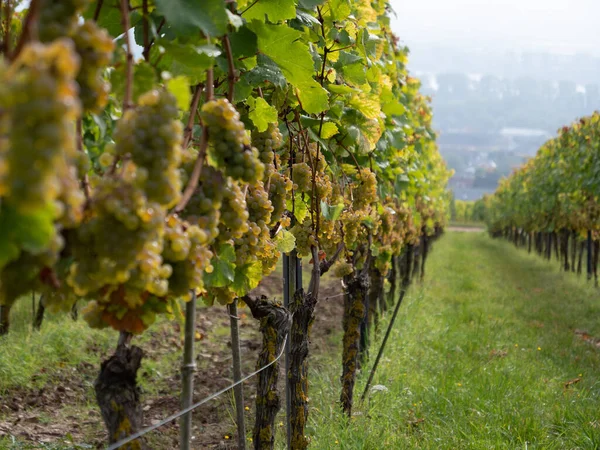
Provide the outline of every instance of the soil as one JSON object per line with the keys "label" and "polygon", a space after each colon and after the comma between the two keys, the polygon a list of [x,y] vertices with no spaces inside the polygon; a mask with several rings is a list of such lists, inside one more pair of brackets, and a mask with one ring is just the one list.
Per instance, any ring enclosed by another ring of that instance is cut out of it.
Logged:
{"label": "soil", "polygon": [[[20,387],[5,394],[0,405],[0,436],[14,436],[29,443],[32,448],[47,448],[48,444],[54,444],[56,448],[105,448],[105,430],[94,398],[93,385],[99,368],[91,364],[81,364],[77,367],[64,367],[42,388]],[[229,317],[225,307],[200,307],[197,316],[197,369],[194,382],[194,401],[197,402],[232,384],[231,354],[229,332]],[[142,393],[145,426],[149,426],[178,411],[180,403],[180,382],[179,367],[173,367],[164,375],[153,369],[162,358],[182,349],[180,324],[175,321],[149,331],[150,341],[141,345],[146,355],[138,375],[157,387],[153,393]],[[237,449],[233,393],[229,391],[200,407],[193,414],[193,449]],[[340,332],[343,310],[343,297],[340,284],[325,277],[322,282],[320,299],[312,332],[311,351],[315,354],[327,352],[333,335]],[[262,340],[256,322],[246,307],[239,311],[243,375],[253,372]],[[158,449],[177,448],[180,425],[175,421],[148,434],[148,447]],[[263,295],[281,301],[282,283],[281,275],[274,274],[264,279],[252,295]],[[244,383],[244,394],[247,411],[246,429],[249,435],[252,430],[255,392],[255,378]],[[98,356],[98,364],[109,356],[93,346],[89,351]]]}

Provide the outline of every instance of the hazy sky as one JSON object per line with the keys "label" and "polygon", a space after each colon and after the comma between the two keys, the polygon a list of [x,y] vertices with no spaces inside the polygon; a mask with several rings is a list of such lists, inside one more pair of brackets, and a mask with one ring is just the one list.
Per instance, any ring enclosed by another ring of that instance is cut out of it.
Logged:
{"label": "hazy sky", "polygon": [[394,31],[408,46],[421,43],[452,44],[480,48],[486,48],[502,50],[547,50],[552,52],[567,53],[585,52],[600,55],[600,0],[389,0],[397,15],[392,21]]}

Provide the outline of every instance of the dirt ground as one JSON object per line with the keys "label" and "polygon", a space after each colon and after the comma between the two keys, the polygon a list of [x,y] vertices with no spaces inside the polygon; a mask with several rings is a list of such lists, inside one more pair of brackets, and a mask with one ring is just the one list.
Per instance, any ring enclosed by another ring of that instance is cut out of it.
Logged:
{"label": "dirt ground", "polygon": [[[0,436],[15,436],[31,445],[26,447],[19,443],[17,449],[32,448],[104,448],[105,432],[93,394],[93,384],[99,368],[91,364],[82,364],[77,367],[63,367],[45,387],[40,389],[23,386],[6,393],[0,403]],[[149,330],[151,338],[143,347],[145,360],[137,376],[156,381],[156,392],[142,393],[145,426],[153,425],[179,410],[180,379],[177,355],[172,354],[182,349],[180,324],[175,321]],[[194,401],[199,401],[232,383],[232,362],[229,329],[229,316],[225,307],[199,307],[197,318],[196,370],[194,385]],[[196,409],[193,414],[193,449],[234,449],[236,432],[233,395],[230,391]],[[343,303],[340,284],[325,280],[321,286],[321,294],[312,331],[311,352],[319,353],[327,350],[328,337],[341,330]],[[243,375],[254,371],[261,342],[257,321],[253,319],[248,308],[239,309]],[[159,449],[175,448],[178,444],[179,425],[176,421],[148,434],[148,447]],[[281,301],[282,284],[281,275],[275,274],[266,278],[253,294],[266,295]],[[251,431],[253,422],[256,377],[243,384],[247,415],[246,430]],[[177,366],[165,369],[165,375],[158,373],[161,361],[170,356]],[[99,363],[110,355],[92,346],[89,351],[97,355]]]}

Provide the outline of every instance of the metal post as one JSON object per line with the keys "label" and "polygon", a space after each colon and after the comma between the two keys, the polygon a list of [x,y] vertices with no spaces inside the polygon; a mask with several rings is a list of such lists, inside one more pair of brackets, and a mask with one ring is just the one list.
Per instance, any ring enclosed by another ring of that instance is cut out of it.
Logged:
{"label": "metal post", "polygon": [[[241,369],[240,343],[239,334],[239,320],[237,306],[237,298],[234,302],[228,305],[228,310],[230,318],[231,339],[231,343],[233,363],[233,379],[235,383],[239,382],[242,378]],[[244,406],[243,385],[239,384],[234,387],[234,394],[236,410],[236,417],[238,432],[238,450],[246,450],[246,435],[244,411]]]}
{"label": "metal post", "polygon": [[592,275],[592,234],[591,230],[588,230],[587,237],[587,279],[591,281]]}
{"label": "metal post", "polygon": [[[192,298],[186,303],[185,320],[185,335],[183,361],[181,369],[182,375],[182,409],[190,407],[193,403],[193,392],[194,374],[196,367],[194,353],[194,346],[196,322],[196,294],[192,290]],[[181,417],[180,422],[180,450],[190,450],[190,446],[192,434],[192,413],[190,412]]]}
{"label": "metal post", "polygon": [[[302,287],[301,273],[301,264],[295,249],[288,255],[284,253],[283,260],[283,273],[284,295],[284,307],[289,310],[290,302],[294,295],[298,286]],[[285,387],[286,409],[287,448],[289,449],[291,445],[291,394],[289,382],[290,356],[290,339],[287,339],[285,349]]]}

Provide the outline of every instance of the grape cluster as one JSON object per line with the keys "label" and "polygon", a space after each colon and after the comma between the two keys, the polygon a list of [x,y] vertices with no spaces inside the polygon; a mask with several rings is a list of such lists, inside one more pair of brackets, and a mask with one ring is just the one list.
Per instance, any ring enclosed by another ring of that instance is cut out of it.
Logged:
{"label": "grape cluster", "polygon": [[61,191],[61,177],[68,176],[68,164],[75,154],[75,130],[74,123],[79,114],[79,105],[76,94],[77,88],[74,79],[78,69],[77,59],[71,41],[60,39],[49,45],[33,44],[24,48],[19,57],[6,73],[7,82],[0,83],[0,103],[8,110],[3,121],[9,137],[3,142],[5,172],[2,192],[22,211],[34,211],[46,208],[56,200]]}
{"label": "grape cluster", "polygon": [[277,126],[278,125],[272,122],[264,132],[253,131],[251,136],[252,140],[252,145],[258,149],[261,161],[266,165],[273,163],[275,158],[275,151],[281,148],[283,144],[283,137]]}
{"label": "grape cluster", "polygon": [[202,275],[204,271],[211,273],[213,268],[210,262],[213,253],[207,248],[208,236],[204,230],[173,215],[167,219],[167,226],[165,231],[164,246],[162,256],[170,270],[169,277],[169,295],[176,297],[183,296],[191,290],[202,287]]}
{"label": "grape cluster", "polygon": [[248,218],[249,218],[245,196],[243,191],[238,182],[228,178],[221,188],[224,195],[220,211],[219,233],[218,238],[221,243],[232,239],[239,238],[249,230]]}
{"label": "grape cluster", "polygon": [[353,186],[353,201],[355,209],[363,209],[375,202],[377,199],[377,182],[375,174],[369,169],[363,168],[357,175],[357,180]]}
{"label": "grape cluster", "polygon": [[362,231],[362,221],[363,219],[362,215],[355,212],[343,212],[340,218],[342,222],[343,236],[343,240],[346,248],[350,250],[356,249],[357,245],[360,241]]}
{"label": "grape cluster", "polygon": [[312,192],[312,172],[311,168],[308,164],[304,162],[292,164],[292,180],[294,184],[294,189],[300,192]]}
{"label": "grape cluster", "polygon": [[311,255],[311,247],[316,245],[316,240],[310,218],[305,218],[302,223],[296,223],[290,230],[296,238],[296,248],[298,256],[302,257],[306,256]]}
{"label": "grape cluster", "polygon": [[73,35],[78,25],[78,18],[91,1],[87,0],[41,0],[39,7],[38,36],[41,42],[49,42],[62,37],[68,37]]}
{"label": "grape cluster", "polygon": [[181,123],[178,119],[178,111],[175,98],[165,90],[153,90],[141,96],[138,100],[138,105],[135,109],[127,110],[115,129],[115,153],[121,157],[129,155],[138,168],[138,177],[143,179],[143,189],[149,201],[158,203],[167,207],[174,206],[180,198],[181,184],[179,168],[181,156],[181,142],[183,129]]}
{"label": "grape cluster", "polygon": [[[126,283],[133,276],[137,289],[146,288],[147,280],[160,278],[162,242],[161,237],[164,232],[164,211],[159,205],[148,202],[144,194],[127,175],[122,178],[108,177],[101,179],[94,193],[89,213],[90,219],[79,227],[73,247],[74,261],[68,279],[69,283],[75,290],[76,294],[82,296],[99,291],[106,286]],[[160,293],[164,290],[162,283],[150,283],[151,289]]]}
{"label": "grape cluster", "polygon": [[354,270],[352,264],[346,261],[342,260],[337,260],[334,264],[331,269],[332,273],[335,277],[340,279],[344,277],[352,274]]}
{"label": "grape cluster", "polygon": [[274,171],[269,171],[269,177],[267,181],[269,188],[269,199],[273,208],[271,215],[271,224],[273,224],[280,220],[285,211],[287,198],[293,187],[292,181],[286,176],[273,170]]}
{"label": "grape cluster", "polygon": [[250,139],[236,109],[225,98],[207,102],[202,106],[201,115],[203,121],[209,132],[210,154],[218,166],[227,175],[237,180],[253,183],[263,179],[264,166],[259,157],[258,150],[250,146]]}
{"label": "grape cluster", "polygon": [[220,171],[210,166],[204,166],[201,173],[198,187],[182,213],[186,220],[202,229],[207,235],[210,243],[219,235],[219,228],[220,210],[222,205],[224,194],[223,187],[225,183],[225,179]]}
{"label": "grape cluster", "polygon": [[100,28],[93,21],[85,21],[74,33],[72,38],[81,61],[81,67],[76,80],[79,85],[79,94],[84,110],[92,112],[99,112],[105,107],[108,101],[108,97],[110,86],[104,79],[102,75],[102,71],[110,62],[114,46],[112,39],[105,30]]}

